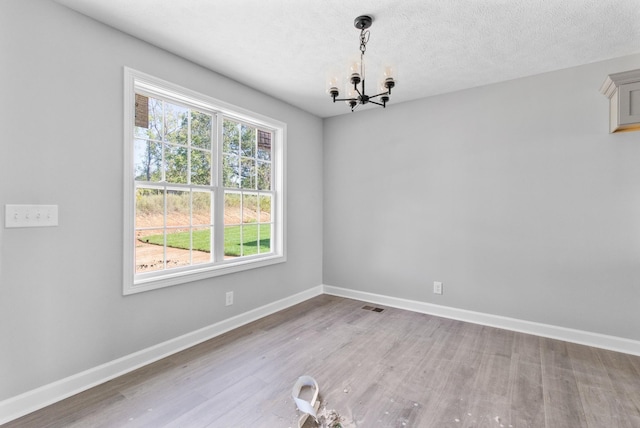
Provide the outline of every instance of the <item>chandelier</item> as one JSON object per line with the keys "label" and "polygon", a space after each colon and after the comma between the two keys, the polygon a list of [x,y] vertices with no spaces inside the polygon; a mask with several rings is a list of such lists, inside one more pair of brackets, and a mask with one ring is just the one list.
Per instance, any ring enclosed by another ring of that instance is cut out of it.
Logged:
{"label": "chandelier", "polygon": [[365,91],[365,74],[364,57],[370,33],[367,28],[371,27],[373,19],[369,16],[363,15],[355,18],[354,25],[356,28],[361,30],[360,35],[360,62],[355,62],[351,65],[349,81],[346,86],[347,98],[336,98],[339,96],[338,83],[338,77],[332,76],[329,80],[327,91],[335,103],[337,101],[345,101],[350,107],[352,112],[360,105],[364,105],[371,103],[384,107],[390,98],[391,90],[395,85],[392,67],[386,67],[383,74],[383,78],[379,89],[381,92],[374,95],[367,95]]}

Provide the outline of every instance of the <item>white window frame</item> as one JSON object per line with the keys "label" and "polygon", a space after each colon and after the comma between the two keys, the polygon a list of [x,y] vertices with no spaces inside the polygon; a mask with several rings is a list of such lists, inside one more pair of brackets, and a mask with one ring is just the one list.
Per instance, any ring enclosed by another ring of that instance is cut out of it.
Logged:
{"label": "white window frame", "polygon": [[[266,266],[286,262],[286,224],[285,220],[286,202],[285,179],[287,127],[285,123],[213,98],[130,68],[124,66],[124,222],[123,261],[123,294],[127,295]],[[134,119],[135,91],[153,94],[159,97],[199,107],[206,111],[213,112],[217,121],[217,136],[214,140],[214,157],[212,165],[216,173],[212,185],[215,189],[214,212],[214,237],[218,237],[213,250],[213,262],[180,268],[164,270],[151,275],[135,273],[135,184],[133,148],[135,123]],[[272,132],[272,217],[272,252],[224,260],[223,255],[222,240],[224,225],[224,192],[222,185],[222,124],[223,118],[240,121]]]}

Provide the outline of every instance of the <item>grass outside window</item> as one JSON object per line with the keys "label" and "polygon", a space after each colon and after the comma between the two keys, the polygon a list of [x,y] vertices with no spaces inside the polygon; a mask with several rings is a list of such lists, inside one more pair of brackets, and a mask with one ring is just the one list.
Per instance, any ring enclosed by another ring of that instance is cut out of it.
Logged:
{"label": "grass outside window", "polygon": [[[231,257],[235,257],[266,253],[271,251],[270,245],[271,229],[270,224],[250,224],[252,225],[225,226],[224,249],[225,256]],[[192,232],[186,231],[167,233],[166,238],[168,247],[183,249],[187,250],[191,248],[195,251],[211,252],[211,234],[209,229],[199,229]],[[163,246],[165,237],[163,234],[157,234],[140,238],[141,242]],[[191,236],[194,241],[191,243]]]}

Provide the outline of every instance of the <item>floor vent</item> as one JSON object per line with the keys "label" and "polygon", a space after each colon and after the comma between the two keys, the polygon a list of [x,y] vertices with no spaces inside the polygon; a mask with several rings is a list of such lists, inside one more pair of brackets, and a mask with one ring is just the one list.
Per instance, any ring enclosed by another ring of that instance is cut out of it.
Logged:
{"label": "floor vent", "polygon": [[367,310],[368,310],[376,312],[381,312],[385,309],[376,307],[365,305],[367,306],[363,306],[362,309]]}

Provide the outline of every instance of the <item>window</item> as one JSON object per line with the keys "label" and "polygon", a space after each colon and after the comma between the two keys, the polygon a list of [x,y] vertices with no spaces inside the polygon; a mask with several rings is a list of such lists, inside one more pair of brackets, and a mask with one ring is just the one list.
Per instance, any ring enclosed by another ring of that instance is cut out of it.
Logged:
{"label": "window", "polygon": [[124,293],[129,294],[172,285],[285,261],[284,240],[284,151],[286,127],[283,123],[244,110],[130,69],[125,68],[125,170]]}

